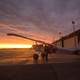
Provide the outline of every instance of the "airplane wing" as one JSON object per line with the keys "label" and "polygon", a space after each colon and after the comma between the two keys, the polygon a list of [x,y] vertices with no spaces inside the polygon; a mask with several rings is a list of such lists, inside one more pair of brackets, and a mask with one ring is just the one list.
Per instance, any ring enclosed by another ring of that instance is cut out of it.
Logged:
{"label": "airplane wing", "polygon": [[80,54],[80,48],[57,48],[56,53],[65,54],[73,54],[77,55]]}
{"label": "airplane wing", "polygon": [[14,36],[23,38],[31,40],[37,42],[48,45],[52,45],[50,46],[48,46],[50,51],[53,52],[60,54],[79,54],[80,52],[80,47],[79,49],[71,48],[73,49],[67,48],[59,48],[55,46],[53,46],[53,45],[40,40],[38,40],[27,37],[17,34],[11,33],[6,34],[9,36]]}
{"label": "airplane wing", "polygon": [[32,41],[38,42],[44,44],[49,45],[53,45],[44,41],[39,40],[27,37],[26,37],[22,35],[11,33],[7,33],[8,36],[14,36],[23,38],[28,39]]}

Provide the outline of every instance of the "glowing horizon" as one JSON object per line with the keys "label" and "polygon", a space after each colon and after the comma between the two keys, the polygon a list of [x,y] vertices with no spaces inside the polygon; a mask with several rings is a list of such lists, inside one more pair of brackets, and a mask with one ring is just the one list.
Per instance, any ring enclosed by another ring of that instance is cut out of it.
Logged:
{"label": "glowing horizon", "polygon": [[0,44],[0,49],[5,48],[32,48],[32,45],[28,44]]}

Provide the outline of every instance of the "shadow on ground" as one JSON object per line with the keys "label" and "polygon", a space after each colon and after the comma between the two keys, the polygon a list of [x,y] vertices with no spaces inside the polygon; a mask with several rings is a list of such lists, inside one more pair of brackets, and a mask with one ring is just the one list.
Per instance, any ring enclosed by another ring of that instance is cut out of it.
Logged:
{"label": "shadow on ground", "polygon": [[39,64],[25,65],[0,65],[0,80],[80,80],[80,63],[56,63],[54,64]]}

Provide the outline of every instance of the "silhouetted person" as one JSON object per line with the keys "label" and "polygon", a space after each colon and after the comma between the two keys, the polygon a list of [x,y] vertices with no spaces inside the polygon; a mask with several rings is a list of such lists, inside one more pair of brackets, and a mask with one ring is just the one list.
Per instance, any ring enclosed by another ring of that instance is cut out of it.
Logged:
{"label": "silhouetted person", "polygon": [[35,53],[34,55],[33,53],[33,60],[36,65],[38,62],[39,55]]}
{"label": "silhouetted person", "polygon": [[42,52],[41,55],[41,64],[44,64],[45,62],[45,53]]}
{"label": "silhouetted person", "polygon": [[46,63],[48,63],[48,59],[49,47],[47,46],[45,46],[45,51],[44,49],[45,53],[45,57]]}

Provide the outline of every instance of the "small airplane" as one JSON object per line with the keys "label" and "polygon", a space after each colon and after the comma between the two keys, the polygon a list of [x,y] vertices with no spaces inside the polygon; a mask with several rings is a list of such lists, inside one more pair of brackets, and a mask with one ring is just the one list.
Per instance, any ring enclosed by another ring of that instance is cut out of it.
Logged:
{"label": "small airplane", "polygon": [[[49,54],[53,53],[60,54],[72,54],[76,55],[80,54],[80,48],[71,48],[73,49],[67,48],[59,48],[53,45],[54,44],[47,43],[43,41],[35,39],[29,38],[30,37],[25,37],[25,36],[13,33],[7,33],[8,36],[14,36],[23,38],[31,40],[36,42],[37,44],[37,42],[42,44],[40,44],[40,45],[36,44],[36,48],[40,49],[41,46],[42,46],[44,47],[42,48],[47,48],[47,50]],[[46,45],[44,46],[42,45]]]}

